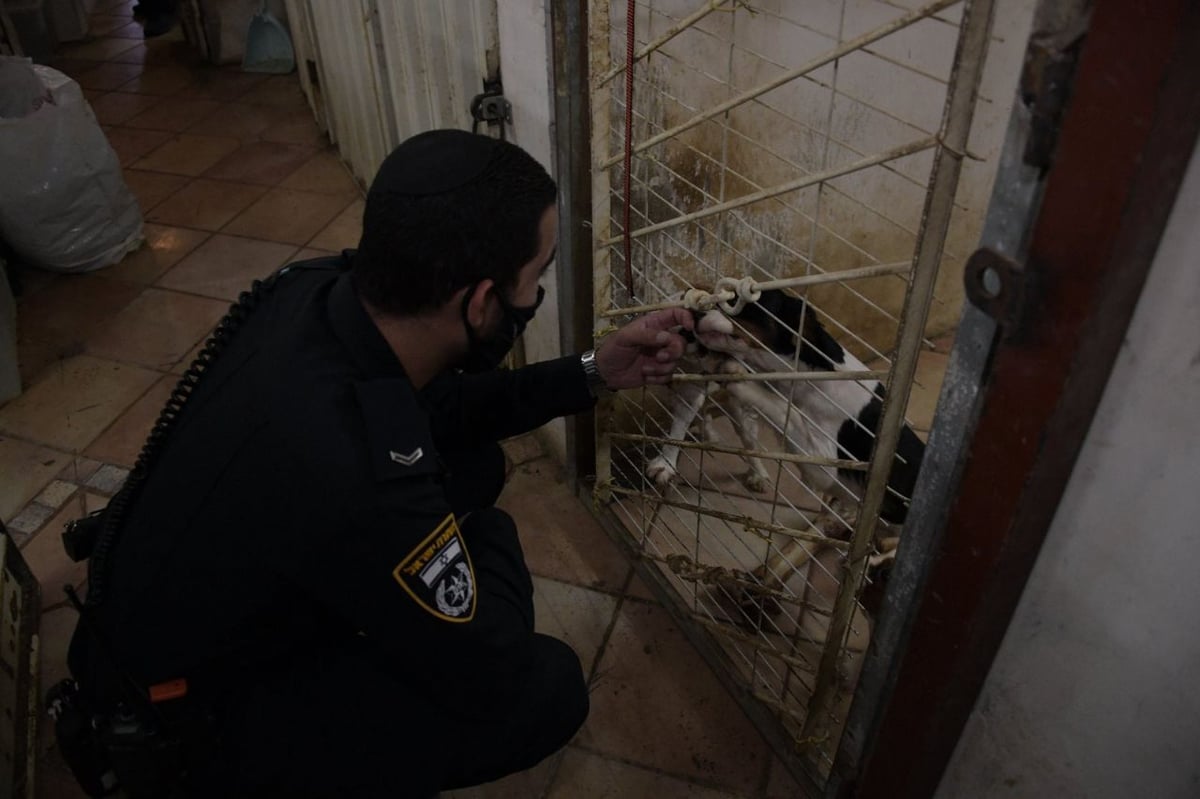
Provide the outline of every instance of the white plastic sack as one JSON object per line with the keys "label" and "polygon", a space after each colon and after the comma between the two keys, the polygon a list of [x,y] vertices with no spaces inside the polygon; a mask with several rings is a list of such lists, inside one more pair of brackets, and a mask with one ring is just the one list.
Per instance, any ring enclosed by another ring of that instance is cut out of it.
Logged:
{"label": "white plastic sack", "polygon": [[26,116],[0,119],[0,234],[25,261],[58,272],[86,272],[118,262],[141,243],[144,223],[138,202],[125,183],[118,159],[97,122],[78,84],[59,71],[38,64],[32,66],[51,99]]}

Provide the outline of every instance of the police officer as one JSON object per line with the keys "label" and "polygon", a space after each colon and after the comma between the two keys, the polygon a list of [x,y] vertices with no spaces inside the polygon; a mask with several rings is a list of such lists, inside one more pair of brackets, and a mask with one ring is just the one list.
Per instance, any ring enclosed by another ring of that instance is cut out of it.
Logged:
{"label": "police officer", "polygon": [[492,506],[503,484],[504,463],[497,441],[591,407],[598,391],[665,382],[685,344],[675,329],[692,327],[689,314],[674,310],[647,315],[605,338],[598,350],[509,371],[496,369],[543,300],[540,279],[555,263],[556,186],[537,161],[510,143],[456,131],[432,131],[405,141],[384,161],[367,197],[360,248],[335,257],[291,265],[236,307],[169,408],[124,490],[113,502],[91,566],[88,603],[72,643],[69,663],[88,707],[96,714],[146,715],[183,740],[183,791],[197,795],[418,797],[496,779],[532,766],[567,743],[588,714],[587,692],[579,660],[566,644],[534,632],[533,589],[512,518]]}

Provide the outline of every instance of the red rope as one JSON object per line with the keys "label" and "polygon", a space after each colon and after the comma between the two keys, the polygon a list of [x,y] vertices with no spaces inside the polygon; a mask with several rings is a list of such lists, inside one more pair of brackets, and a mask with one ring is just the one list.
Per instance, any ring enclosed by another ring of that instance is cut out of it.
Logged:
{"label": "red rope", "polygon": [[635,37],[635,16],[636,0],[627,0],[627,38],[625,84],[625,120],[624,139],[623,248],[625,271],[625,283],[631,300],[635,295],[633,281],[631,254],[631,176],[633,113],[633,76]]}

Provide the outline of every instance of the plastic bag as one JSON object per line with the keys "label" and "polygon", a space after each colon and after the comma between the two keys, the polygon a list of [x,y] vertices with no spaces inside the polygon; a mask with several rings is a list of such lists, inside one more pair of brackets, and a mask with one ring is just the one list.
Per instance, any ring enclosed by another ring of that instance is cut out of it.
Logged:
{"label": "plastic bag", "polygon": [[78,84],[62,73],[44,66],[32,65],[50,99],[22,117],[0,119],[0,234],[22,259],[33,265],[59,272],[88,272],[117,262],[141,244],[143,232],[142,212],[136,199],[125,184],[119,160],[97,122]]}

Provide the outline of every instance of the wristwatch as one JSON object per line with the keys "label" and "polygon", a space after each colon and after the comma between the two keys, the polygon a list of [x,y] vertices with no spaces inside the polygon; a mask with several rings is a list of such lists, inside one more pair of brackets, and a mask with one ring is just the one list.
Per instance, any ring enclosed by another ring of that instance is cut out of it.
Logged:
{"label": "wristwatch", "polygon": [[591,349],[580,356],[585,375],[588,390],[593,398],[599,398],[611,392],[604,379],[600,374],[596,361],[595,349]]}

